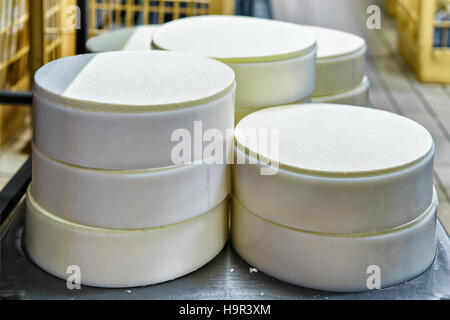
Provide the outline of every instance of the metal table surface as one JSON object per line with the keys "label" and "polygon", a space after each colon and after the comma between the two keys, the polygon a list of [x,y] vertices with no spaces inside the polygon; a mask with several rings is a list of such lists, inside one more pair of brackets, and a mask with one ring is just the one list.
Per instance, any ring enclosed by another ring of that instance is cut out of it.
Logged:
{"label": "metal table surface", "polygon": [[0,298],[23,299],[190,299],[339,299],[450,299],[450,237],[439,222],[437,230],[438,247],[435,261],[429,269],[415,279],[399,285],[385,289],[359,293],[332,293],[312,290],[291,285],[272,278],[260,272],[250,272],[250,266],[237,255],[228,243],[222,251],[213,261],[195,272],[178,279],[157,285],[125,289],[107,289],[82,286],[80,290],[68,290],[65,282],[48,274],[31,262],[22,248],[22,237],[24,226],[25,207],[23,200],[12,214],[13,219],[1,242],[1,277]]}

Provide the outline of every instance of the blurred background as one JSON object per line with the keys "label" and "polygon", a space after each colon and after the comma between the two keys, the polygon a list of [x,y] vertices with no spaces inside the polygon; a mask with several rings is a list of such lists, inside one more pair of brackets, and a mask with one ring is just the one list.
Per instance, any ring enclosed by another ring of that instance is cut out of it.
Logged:
{"label": "blurred background", "polygon": [[450,0],[190,0],[155,1],[149,0],[0,0],[0,189],[6,186],[16,172],[27,160],[29,155],[32,123],[30,113],[32,80],[34,72],[42,65],[54,59],[85,52],[87,39],[105,32],[131,26],[145,24],[160,24],[167,21],[188,16],[208,14],[232,14],[264,17],[304,24],[313,24],[358,34],[366,39],[368,47],[367,73],[371,83],[370,98],[372,106],[405,115],[417,121],[429,129],[436,141],[436,183],[440,197],[440,216],[449,229],[450,223],[450,85]]}

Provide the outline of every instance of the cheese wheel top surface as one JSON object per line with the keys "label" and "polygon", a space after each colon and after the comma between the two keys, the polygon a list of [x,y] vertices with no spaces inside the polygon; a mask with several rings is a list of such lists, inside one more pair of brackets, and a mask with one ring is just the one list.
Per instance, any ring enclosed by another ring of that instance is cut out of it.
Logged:
{"label": "cheese wheel top surface", "polygon": [[210,102],[220,98],[233,90],[234,86],[234,72],[226,65],[209,58],[180,53],[156,51],[120,51],[72,56],[53,61],[40,68],[35,75],[34,93],[46,99],[61,105],[85,110],[103,112],[140,112],[165,111],[195,106]]}
{"label": "cheese wheel top surface", "polygon": [[[235,136],[239,147],[255,152],[265,161],[275,159],[274,154],[248,142],[249,132],[257,132],[258,135],[265,130],[270,139],[272,129],[279,130],[279,164],[281,168],[296,172],[321,175],[370,175],[394,171],[411,165],[421,160],[434,150],[432,137],[426,129],[412,120],[389,112],[361,107],[331,104],[302,104],[264,109],[251,114],[240,121],[236,128]],[[268,151],[272,143],[269,138]],[[263,140],[258,140],[260,146]]]}
{"label": "cheese wheel top surface", "polygon": [[260,18],[236,16],[199,16],[175,20],[164,24],[153,33],[153,45],[159,49],[186,52],[203,55],[228,63],[244,63],[278,61],[296,58],[313,51],[316,47],[316,36],[309,28],[291,23]]}
{"label": "cheese wheel top surface", "polygon": [[363,38],[353,34],[331,29],[314,26],[309,26],[312,30],[317,36],[317,43],[318,47],[317,58],[322,59],[336,58],[354,53],[366,47],[366,43]]}
{"label": "cheese wheel top surface", "polygon": [[157,27],[158,26],[146,25],[141,26],[125,28],[102,34],[89,39],[87,42],[87,48],[92,52],[120,51],[121,50],[151,50],[151,44],[152,34]]}

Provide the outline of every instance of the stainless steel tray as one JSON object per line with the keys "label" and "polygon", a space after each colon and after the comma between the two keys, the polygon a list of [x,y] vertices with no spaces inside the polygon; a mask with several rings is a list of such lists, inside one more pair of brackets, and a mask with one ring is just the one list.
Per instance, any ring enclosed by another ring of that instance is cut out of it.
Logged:
{"label": "stainless steel tray", "polygon": [[362,293],[332,293],[317,291],[295,286],[276,280],[260,272],[250,272],[249,267],[234,251],[229,244],[222,251],[212,262],[195,272],[176,280],[152,286],[124,289],[106,289],[82,286],[81,290],[69,290],[66,286],[66,282],[49,275],[31,262],[22,249],[22,239],[25,207],[22,201],[11,215],[13,219],[1,242],[1,278],[0,297],[16,299],[346,299],[450,299],[450,238],[439,222],[437,230],[438,247],[436,258],[432,266],[423,274],[412,280],[394,287]]}

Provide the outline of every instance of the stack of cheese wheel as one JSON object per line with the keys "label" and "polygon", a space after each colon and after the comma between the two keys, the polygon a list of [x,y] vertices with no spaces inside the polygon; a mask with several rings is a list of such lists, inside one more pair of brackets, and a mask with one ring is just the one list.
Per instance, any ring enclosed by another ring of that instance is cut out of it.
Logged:
{"label": "stack of cheese wheel", "polygon": [[309,102],[315,85],[316,39],[314,32],[307,27],[285,22],[249,17],[227,16],[200,16],[175,20],[162,25],[153,34],[152,47],[156,49],[187,52],[207,56],[225,63],[233,69],[236,75],[237,86],[236,93],[236,123],[247,114],[266,107],[300,102]]}
{"label": "stack of cheese wheel", "polygon": [[354,105],[367,106],[368,102],[369,79],[365,76],[365,55],[367,47],[364,39],[356,35],[336,30],[312,26],[311,29],[316,33],[318,47],[316,73],[316,87],[313,93],[312,102],[348,104]]}
{"label": "stack of cheese wheel", "polygon": [[[225,244],[227,236],[227,198],[230,190],[231,176],[229,167],[222,161],[197,152],[191,157],[178,159],[178,136],[173,134],[179,130],[190,138],[199,140],[200,145],[185,141],[189,147],[181,150],[186,156],[192,146],[196,149],[203,149],[203,134],[197,130],[196,123],[200,124],[203,131],[213,129],[224,135],[234,128],[234,73],[229,67],[211,59],[178,53],[143,51],[129,51],[82,55],[60,59],[44,66],[35,74],[34,105],[33,180],[28,195],[28,208],[25,241],[26,248],[31,259],[48,272],[65,279],[70,265],[80,267],[82,284],[106,287],[125,287],[152,284],[174,279],[197,269],[217,255]],[[232,142],[222,144],[225,152],[232,147]]]}
{"label": "stack of cheese wheel", "polygon": [[[251,265],[276,278],[295,284],[316,289],[335,291],[361,291],[371,289],[379,283],[382,288],[407,280],[420,274],[432,263],[435,255],[435,223],[438,198],[433,188],[433,164],[434,146],[432,138],[426,129],[412,120],[384,111],[355,106],[324,104],[303,104],[260,110],[244,118],[235,129],[237,163],[234,167],[232,229],[232,243],[239,255]],[[256,140],[251,136],[268,137]]]}
{"label": "stack of cheese wheel", "polygon": [[91,38],[86,42],[86,47],[88,51],[93,53],[113,51],[144,50],[151,50],[151,42],[152,34],[157,27],[152,25],[141,25],[143,26],[132,27],[120,29],[102,34]]}

